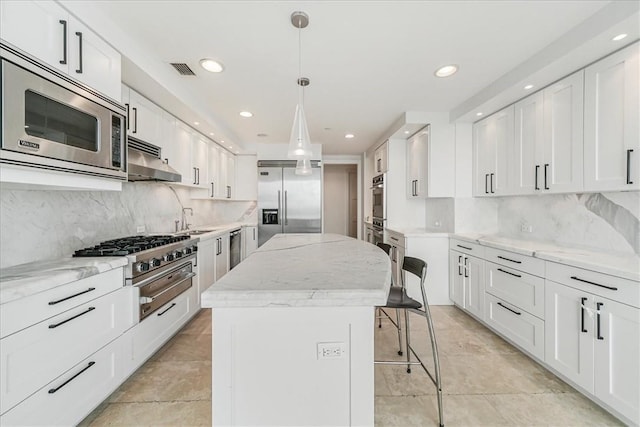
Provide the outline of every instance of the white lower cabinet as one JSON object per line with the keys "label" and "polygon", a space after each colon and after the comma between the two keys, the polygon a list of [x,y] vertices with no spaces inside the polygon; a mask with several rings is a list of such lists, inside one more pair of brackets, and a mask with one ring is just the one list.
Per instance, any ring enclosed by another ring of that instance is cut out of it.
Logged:
{"label": "white lower cabinet", "polygon": [[197,294],[197,306],[200,307],[200,299],[202,292],[206,291],[215,281],[215,263],[216,239],[210,238],[212,239],[202,240],[198,243],[197,264],[198,269],[197,274],[198,287]]}
{"label": "white lower cabinet", "polygon": [[487,261],[485,265],[485,286],[486,292],[511,303],[533,315],[544,319],[544,279],[515,269]]}
{"label": "white lower cabinet", "polygon": [[511,304],[488,293],[485,294],[485,321],[488,325],[508,338],[527,352],[540,360],[544,360],[544,321]]}
{"label": "white lower cabinet", "polygon": [[[115,340],[80,362],[47,384],[18,405],[0,416],[0,425],[7,426],[50,426],[77,425],[96,407],[118,387],[124,378],[122,355],[120,348],[121,340]],[[45,360],[44,354],[40,354],[40,360]]]}
{"label": "white lower cabinet", "polygon": [[640,422],[640,314],[640,309],[588,292],[582,288],[574,288],[548,280],[546,280],[546,348],[545,361],[550,367],[636,424]]}
{"label": "white lower cabinet", "polygon": [[243,253],[242,260],[248,256],[256,250],[258,246],[258,231],[257,226],[247,226],[242,228],[242,234],[243,238],[242,243],[242,249]]}
{"label": "white lower cabinet", "polygon": [[215,239],[215,277],[215,281],[217,281],[225,275],[229,270],[229,233],[226,233],[221,236]]}
{"label": "white lower cabinet", "polygon": [[479,319],[483,319],[484,307],[484,261],[476,257],[471,256],[452,250],[450,253],[450,276],[452,281],[452,285],[450,289],[450,298],[454,303]]}

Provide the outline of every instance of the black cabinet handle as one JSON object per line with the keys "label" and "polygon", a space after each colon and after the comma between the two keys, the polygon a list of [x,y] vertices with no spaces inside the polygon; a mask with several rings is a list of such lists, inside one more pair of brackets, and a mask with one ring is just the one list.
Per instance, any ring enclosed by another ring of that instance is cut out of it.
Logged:
{"label": "black cabinet handle", "polygon": [[500,268],[497,269],[497,270],[503,273],[508,274],[519,278],[523,277],[521,275],[517,274],[504,270]]}
{"label": "black cabinet handle", "polygon": [[494,183],[493,185],[494,180],[494,178],[493,180],[495,174],[493,173],[491,173],[490,176],[490,193],[494,194]]}
{"label": "black cabinet handle", "polygon": [[461,266],[462,268],[462,256],[459,256],[458,259],[458,274],[461,275],[462,275]]}
{"label": "black cabinet handle", "polygon": [[600,308],[605,304],[601,303],[597,303],[596,306],[597,332],[597,339],[600,340],[604,340],[604,337],[601,336],[601,319]]}
{"label": "black cabinet handle", "polygon": [[523,313],[519,312],[518,312],[504,305],[500,302],[496,303],[501,307],[517,315],[521,315]]}
{"label": "black cabinet handle", "polygon": [[627,165],[626,178],[626,183],[629,184],[633,184],[633,181],[631,181],[630,171],[631,167],[631,153],[635,150],[631,149],[627,149],[629,150],[626,150],[626,161]]}
{"label": "black cabinet handle", "polygon": [[535,190],[540,190],[540,188],[538,184],[538,177],[540,165],[536,165],[535,168]]}
{"label": "black cabinet handle", "polygon": [[589,281],[582,279],[579,278],[575,276],[571,276],[570,278],[574,280],[589,284],[607,289],[611,290],[616,291],[619,289],[617,288],[599,284],[594,282]]}
{"label": "black cabinet handle", "polygon": [[497,255],[497,258],[511,262],[519,264],[523,263],[521,261],[513,260],[499,255],[498,257]]}
{"label": "black cabinet handle", "polygon": [[197,170],[197,183],[199,186],[200,182],[200,168],[196,168]]}
{"label": "black cabinet handle", "polygon": [[47,327],[50,329],[53,329],[58,327],[68,322],[86,314],[96,309],[94,308],[96,307],[89,307],[87,310],[76,315],[56,324],[51,324]]}
{"label": "black cabinet handle", "polygon": [[49,394],[53,394],[61,389],[65,386],[70,382],[83,373],[95,364],[95,362],[94,361],[90,361],[85,368],[84,368],[70,378],[59,386],[55,388],[49,389],[48,392]]}
{"label": "black cabinet handle", "polygon": [[170,307],[169,307],[165,310],[157,314],[159,316],[161,316],[177,305],[177,303],[172,303]]}
{"label": "black cabinet handle", "polygon": [[209,196],[213,198],[214,196],[214,184],[215,183],[211,182],[211,196]]}
{"label": "black cabinet handle", "polygon": [[63,28],[63,59],[58,62],[63,65],[67,64],[67,44],[68,46],[67,37],[67,21],[65,20],[59,20],[59,23],[62,24]]}
{"label": "black cabinet handle", "polygon": [[468,263],[468,259],[466,256],[464,259],[464,277],[467,278],[469,277],[468,272],[468,266],[467,261]]}
{"label": "black cabinet handle", "polygon": [[192,167],[194,175],[193,176],[194,180],[193,178],[193,184],[195,185],[197,183],[196,172],[196,167]]}
{"label": "black cabinet handle", "polygon": [[584,314],[585,316],[585,309],[584,305],[587,299],[586,297],[582,297],[581,300],[581,332],[585,333],[589,332],[585,329]]}
{"label": "black cabinet handle", "polygon": [[381,159],[378,159],[377,162],[377,172],[381,172]]}
{"label": "black cabinet handle", "polygon": [[549,190],[550,189],[548,186],[548,170],[549,164],[545,164],[544,167],[544,188],[545,190]]}
{"label": "black cabinet handle", "polygon": [[489,193],[488,188],[488,180],[489,174],[485,174],[485,194],[488,194]]}
{"label": "black cabinet handle", "polygon": [[132,107],[132,108],[134,115],[134,128],[132,132],[133,134],[137,133],[137,107]]}
{"label": "black cabinet handle", "polygon": [[455,246],[468,250],[472,250],[472,248],[464,246],[458,244]]}
{"label": "black cabinet handle", "polygon": [[130,104],[128,103],[125,104],[126,108],[126,127],[127,131],[130,130]]}
{"label": "black cabinet handle", "polygon": [[83,72],[83,37],[82,32],[75,32],[76,36],[78,36],[79,56],[79,67],[80,68],[76,69],[76,73],[82,74]]}
{"label": "black cabinet handle", "polygon": [[231,186],[227,186],[227,198],[229,198],[230,200],[231,196]]}
{"label": "black cabinet handle", "polygon": [[91,287],[86,290],[58,300],[52,301],[49,302],[48,305],[55,305],[57,304],[73,298],[84,294],[95,290],[97,288]]}

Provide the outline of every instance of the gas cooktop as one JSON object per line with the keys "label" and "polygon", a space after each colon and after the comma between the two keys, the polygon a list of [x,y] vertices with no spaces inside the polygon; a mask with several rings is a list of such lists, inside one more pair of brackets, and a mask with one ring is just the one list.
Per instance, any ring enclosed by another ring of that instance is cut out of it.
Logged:
{"label": "gas cooktop", "polygon": [[172,235],[140,235],[115,239],[102,242],[95,246],[78,250],[74,253],[73,257],[88,257],[111,256],[124,256],[151,249],[190,239],[190,237],[185,235],[180,236]]}

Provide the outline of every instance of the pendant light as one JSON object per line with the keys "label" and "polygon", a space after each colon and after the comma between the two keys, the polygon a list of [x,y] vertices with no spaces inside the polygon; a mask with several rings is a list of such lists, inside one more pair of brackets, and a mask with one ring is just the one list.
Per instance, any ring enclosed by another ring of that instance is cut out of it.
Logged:
{"label": "pendant light", "polygon": [[299,160],[309,160],[312,154],[310,138],[303,106],[304,100],[304,87],[308,86],[310,82],[308,78],[301,76],[301,29],[306,27],[309,23],[309,18],[307,14],[300,11],[292,12],[291,18],[291,22],[294,27],[298,28],[299,48],[299,66],[297,83],[299,86],[299,95],[292,128],[288,152],[288,158]]}

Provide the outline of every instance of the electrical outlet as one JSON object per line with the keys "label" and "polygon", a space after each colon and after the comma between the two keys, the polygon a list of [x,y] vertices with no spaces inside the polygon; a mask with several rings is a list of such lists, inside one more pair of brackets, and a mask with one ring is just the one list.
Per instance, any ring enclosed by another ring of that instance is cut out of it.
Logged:
{"label": "electrical outlet", "polygon": [[521,232],[526,233],[532,233],[533,231],[533,227],[529,224],[525,222],[524,222],[522,223],[521,224]]}
{"label": "electrical outlet", "polygon": [[343,357],[344,353],[344,343],[340,342],[330,342],[328,343],[317,343],[317,355],[318,359],[338,359]]}
{"label": "electrical outlet", "polygon": [[139,233],[144,233],[146,229],[144,225],[138,225],[136,229],[136,232]]}

